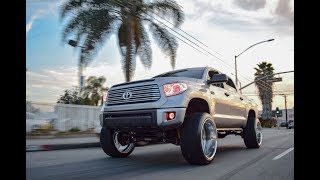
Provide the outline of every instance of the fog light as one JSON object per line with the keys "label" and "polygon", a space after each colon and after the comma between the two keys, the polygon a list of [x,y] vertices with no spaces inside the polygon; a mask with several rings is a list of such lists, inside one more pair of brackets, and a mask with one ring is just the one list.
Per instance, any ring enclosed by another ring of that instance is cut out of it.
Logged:
{"label": "fog light", "polygon": [[175,112],[166,112],[166,120],[173,120],[175,117]]}

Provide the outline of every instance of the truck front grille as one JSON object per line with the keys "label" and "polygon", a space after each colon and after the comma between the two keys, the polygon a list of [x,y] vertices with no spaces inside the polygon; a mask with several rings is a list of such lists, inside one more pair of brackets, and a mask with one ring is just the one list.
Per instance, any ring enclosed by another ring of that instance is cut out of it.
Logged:
{"label": "truck front grille", "polygon": [[126,104],[138,103],[151,102],[159,100],[161,96],[160,93],[158,85],[154,84],[149,84],[151,85],[147,85],[135,86],[126,88],[114,89],[110,88],[112,89],[108,92],[108,100],[107,105],[109,106],[113,105]]}

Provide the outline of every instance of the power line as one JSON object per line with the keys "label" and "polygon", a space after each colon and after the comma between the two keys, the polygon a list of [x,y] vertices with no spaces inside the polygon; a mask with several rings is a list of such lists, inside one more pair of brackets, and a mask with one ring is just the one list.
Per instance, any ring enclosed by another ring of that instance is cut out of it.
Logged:
{"label": "power line", "polygon": [[[145,14],[154,19],[168,28],[181,36],[194,44],[196,43],[193,42],[189,39],[177,32],[173,29],[170,27],[166,25],[162,22],[155,18],[147,14]],[[199,49],[194,48],[195,47],[191,45],[182,40],[178,37],[171,33],[171,34],[177,38],[190,46],[207,56],[209,55],[203,53],[203,52],[198,50]],[[259,85],[263,86],[264,89],[270,92],[272,92],[272,89],[267,87],[267,86],[258,81],[257,84],[261,84]],[[208,53],[218,59],[224,63],[228,65],[233,69],[230,65],[225,62],[220,58],[219,58],[211,53],[205,50]],[[251,81],[251,80],[244,76],[240,74],[242,76],[248,80]],[[201,47],[199,46],[196,44],[198,47]],[[203,49],[202,46],[201,49]]]}
{"label": "power line", "polygon": [[[193,36],[186,32],[180,28],[176,28],[178,29],[186,34],[190,37],[198,42],[209,49],[210,50],[222,56],[224,56],[218,52],[211,49],[205,44],[203,43],[199,40]],[[153,12],[152,11],[153,14],[162,19],[170,24],[174,26],[174,24],[167,20],[161,17],[157,14]]]}
{"label": "power line", "polygon": [[165,26],[169,28],[173,31],[189,41],[190,42],[194,44],[209,54],[217,58],[219,57],[217,57],[210,52],[205,49],[192,41],[181,34],[172,28],[171,28],[168,26],[164,24],[164,23],[157,19],[153,17],[148,14],[145,14],[154,19]]}
{"label": "power line", "polygon": [[[233,70],[233,68],[230,64],[226,63],[223,59],[216,56],[211,53],[195,43],[191,40],[182,35],[172,28],[168,26],[156,18],[146,13],[146,15],[157,21],[161,24],[165,26],[171,30],[172,31],[178,34],[189,41],[196,45],[205,51],[212,56],[224,63],[223,65],[225,64],[229,66],[229,68]],[[181,41],[190,46],[194,49],[195,49],[200,52],[209,57],[208,55],[196,48],[190,44],[183,40],[177,36],[171,33],[170,34],[177,38]],[[260,82],[258,80],[257,84],[260,84],[265,90],[271,92],[272,94],[272,90],[273,89],[269,88]],[[121,1],[114,0],[114,2],[122,7],[126,8],[127,7],[120,2]],[[249,81],[253,81],[241,74],[238,74],[243,77]],[[130,5],[134,5],[132,3],[128,2]],[[185,32],[179,28],[176,29],[180,29],[178,30]],[[199,42],[201,42],[200,41],[193,37],[195,39]],[[166,20],[160,17],[162,19],[166,21],[168,20]],[[141,17],[135,16],[139,18]],[[157,15],[154,13],[153,13],[153,14]],[[203,42],[202,44],[204,44]],[[208,47],[207,45],[206,47]]]}
{"label": "power line", "polygon": [[[189,39],[182,35],[172,28],[168,26],[162,22],[157,19],[153,17],[148,14],[145,15],[147,15],[159,22],[168,28],[181,36],[199,47],[214,57],[218,59],[222,62],[226,64],[233,70],[233,67],[227,63],[222,59],[214,55],[208,51],[198,45]],[[192,36],[188,33],[179,28],[176,28],[179,30],[187,34],[197,41],[204,45],[205,46],[209,48],[209,47],[197,39]],[[259,84],[265,88],[268,92],[268,90],[272,92],[272,90],[271,88],[267,89],[269,88],[263,84],[259,82],[256,83]],[[157,16],[161,19],[164,20],[172,25],[174,25],[171,22],[161,17],[155,13],[152,12],[153,14]],[[240,74],[241,76],[250,81],[253,81],[249,79],[241,74]],[[182,40],[176,36],[179,40]],[[221,55],[221,54],[215,51],[217,53]],[[200,52],[202,52],[198,50],[199,49],[196,49]],[[131,4],[132,6],[132,3],[128,3]],[[195,48],[192,46],[191,46],[191,47]],[[173,35],[172,32],[171,34]],[[187,44],[189,45],[188,42]],[[203,51],[202,53],[204,54]],[[205,55],[207,56],[206,53]],[[211,50],[210,48],[209,50]]]}
{"label": "power line", "polygon": [[[198,45],[191,40],[182,35],[172,28],[168,26],[154,17],[149,15],[150,14],[145,14],[148,16],[157,21],[168,28],[172,31],[173,31],[181,36],[199,47],[204,50],[212,56],[218,59],[222,62],[229,66],[233,71],[233,67],[229,64],[225,62],[226,61],[214,55]],[[171,33],[170,34],[177,38],[181,41],[187,44],[193,48],[207,56],[209,56],[198,49],[186,42],[180,38]],[[261,82],[258,81],[257,84],[259,84],[267,91],[272,93],[272,89],[265,85]],[[116,3],[121,6],[123,7],[127,7],[124,5],[120,3],[122,2],[117,1]],[[253,81],[246,77],[241,74],[238,75],[240,75],[249,81]],[[171,24],[173,24],[163,18],[160,17],[162,19]],[[196,39],[199,42],[203,43],[192,36],[192,38]],[[176,29],[178,29],[186,33],[186,32],[179,28]],[[132,3],[128,2],[130,5],[134,5]],[[159,17],[157,14],[156,14],[152,12],[154,14]],[[209,46],[204,45],[207,47]]]}

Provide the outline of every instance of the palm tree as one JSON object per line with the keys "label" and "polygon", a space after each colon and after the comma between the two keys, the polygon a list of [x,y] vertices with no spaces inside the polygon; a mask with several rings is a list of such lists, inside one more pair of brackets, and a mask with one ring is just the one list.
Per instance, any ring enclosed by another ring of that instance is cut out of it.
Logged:
{"label": "palm tree", "polygon": [[[274,68],[273,68],[271,63],[263,62],[259,63],[261,64],[257,64],[258,68],[254,68],[256,71],[254,75],[255,75],[255,80],[258,80],[258,81],[255,82],[256,87],[257,86],[259,93],[259,99],[261,100],[263,109],[262,111],[262,115],[261,116],[263,120],[271,119],[272,117],[272,112],[273,92],[273,82],[267,80],[273,78]],[[268,75],[272,75],[265,79],[259,80],[257,79],[259,79]]]}
{"label": "palm tree", "polygon": [[102,76],[99,77],[91,76],[86,80],[87,85],[84,89],[83,94],[84,97],[87,97],[91,99],[92,104],[98,106],[98,103],[101,98],[101,106],[103,103],[103,94],[109,89],[104,87],[103,86],[104,82],[105,84],[106,79]]}
{"label": "palm tree", "polygon": [[136,65],[136,57],[139,57],[144,67],[150,69],[152,62],[152,52],[149,37],[146,29],[144,23],[148,25],[149,29],[158,45],[164,54],[170,57],[170,62],[173,69],[175,68],[176,57],[176,53],[178,45],[176,39],[170,34],[168,30],[159,24],[150,14],[155,13],[159,14],[163,18],[169,18],[173,21],[174,27],[179,27],[184,20],[184,14],[179,5],[174,1],[169,0],[153,1],[133,0],[67,0],[61,7],[61,11],[60,15],[62,20],[68,19],[66,25],[63,30],[62,40],[66,42],[69,36],[74,36],[77,42],[82,42],[79,64],[87,65],[93,58],[93,57],[112,33],[117,33],[120,52],[122,56],[122,68],[125,74],[126,81],[130,81],[133,77]]}

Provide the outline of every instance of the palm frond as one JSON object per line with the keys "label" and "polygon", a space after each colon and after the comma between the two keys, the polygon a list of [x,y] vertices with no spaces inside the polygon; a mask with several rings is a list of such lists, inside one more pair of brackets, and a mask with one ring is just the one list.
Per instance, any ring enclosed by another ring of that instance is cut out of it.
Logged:
{"label": "palm frond", "polygon": [[150,69],[152,64],[152,54],[151,43],[148,36],[147,31],[146,33],[145,29],[141,23],[140,21],[137,25],[137,31],[136,29],[135,39],[136,41],[139,40],[139,43],[136,43],[136,45],[138,50],[138,54],[143,66],[148,69]]}
{"label": "palm frond", "polygon": [[73,13],[75,14],[84,10],[93,9],[97,10],[98,9],[103,10],[101,9],[110,8],[119,8],[119,4],[114,1],[116,0],[69,0],[60,6],[60,19],[63,20],[69,13]]}
{"label": "palm frond", "polygon": [[131,80],[132,76],[133,77],[136,66],[136,59],[134,53],[135,55],[135,48],[133,43],[131,41],[130,45],[126,46],[126,52],[125,56],[122,56],[122,69],[125,74],[125,78],[126,82],[132,81]]}
{"label": "palm frond", "polygon": [[159,13],[160,16],[170,17],[173,21],[175,27],[178,27],[183,23],[184,19],[184,13],[181,8],[175,1],[167,0],[161,0],[163,1],[158,1],[152,2],[146,5],[145,11],[147,11],[146,14],[149,11],[157,13]]}
{"label": "palm frond", "polygon": [[96,53],[113,31],[112,27],[112,23],[113,23],[115,19],[114,18],[107,15],[106,13],[104,14],[99,11],[95,13],[91,11],[91,16],[87,19],[91,19],[92,20],[82,27],[86,29],[81,32],[86,35],[84,41],[84,43],[82,47],[80,58],[80,62],[85,63],[85,64],[92,60],[93,57]]}
{"label": "palm frond", "polygon": [[68,13],[69,13],[74,10],[76,10],[84,6],[84,4],[88,1],[86,0],[68,0],[68,1],[61,5],[60,12],[60,19],[64,19]]}
{"label": "palm frond", "polygon": [[140,47],[141,45],[141,41],[139,33],[140,33],[140,27],[141,21],[139,19],[135,18],[132,23],[133,23],[132,29],[133,31],[134,38],[133,38],[135,45],[136,52],[134,53],[137,53],[137,51]]}
{"label": "palm frond", "polygon": [[[255,82],[255,84],[259,92],[259,98],[261,101],[263,107],[262,116],[263,119],[270,119],[272,114],[271,112],[273,99],[273,82],[267,82],[267,79],[269,79],[273,77],[274,76],[271,76],[266,79],[260,80]],[[264,62],[260,62],[262,63],[257,64],[258,68],[254,68],[256,71],[254,75],[255,75],[255,79],[259,79],[267,75],[269,75],[273,74],[273,72],[274,68],[273,68],[271,63]]]}
{"label": "palm frond", "polygon": [[118,30],[118,42],[122,56],[125,56],[126,52],[126,50],[125,52],[128,42],[127,43],[128,39],[128,25],[126,21],[123,21]]}
{"label": "palm frond", "polygon": [[153,37],[162,51],[162,52],[168,56],[170,56],[170,62],[173,69],[175,68],[176,53],[178,46],[176,39],[170,34],[168,30],[162,27],[155,23],[151,23],[150,25],[150,29],[153,35]]}
{"label": "palm frond", "polygon": [[136,51],[137,47],[135,45],[134,36],[135,32],[134,25],[134,20],[136,20],[132,17],[126,17],[122,23],[119,29],[118,34],[119,40],[119,44],[122,56],[122,62],[121,60],[122,65],[122,69],[125,75],[126,82],[130,81],[134,74],[134,73],[136,66]]}
{"label": "palm frond", "polygon": [[106,23],[105,27],[110,28],[112,27],[112,25],[117,18],[118,17],[109,14],[108,10],[104,9],[97,10],[87,9],[89,10],[84,10],[75,15],[74,17],[69,20],[62,31],[62,42],[67,41],[67,38],[72,35],[76,35],[78,43],[80,38],[87,34],[93,29],[98,26],[98,28],[104,25],[98,23]]}

